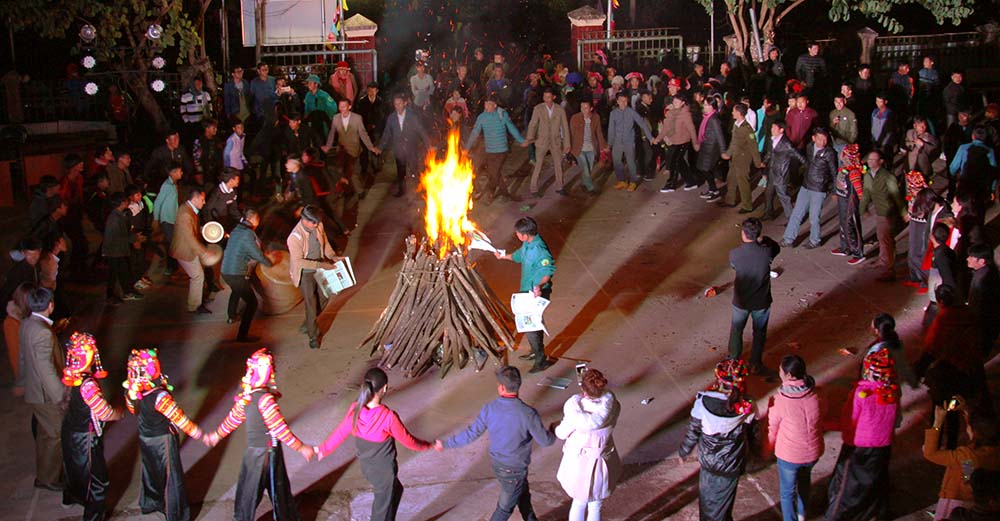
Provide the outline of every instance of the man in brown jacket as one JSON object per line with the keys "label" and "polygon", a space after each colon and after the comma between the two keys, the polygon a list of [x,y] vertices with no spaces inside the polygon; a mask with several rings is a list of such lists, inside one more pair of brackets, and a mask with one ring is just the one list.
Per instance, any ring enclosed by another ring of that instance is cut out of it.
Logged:
{"label": "man in brown jacket", "polygon": [[286,241],[289,252],[289,265],[291,281],[300,291],[303,297],[305,310],[305,323],[298,329],[309,336],[309,348],[319,349],[320,337],[316,320],[318,315],[326,306],[327,300],[322,294],[315,278],[316,269],[329,268],[331,264],[340,260],[327,238],[322,222],[322,212],[317,206],[309,205],[302,209],[300,221],[293,229]]}
{"label": "man in brown jacket", "polygon": [[378,155],[382,152],[373,145],[361,116],[351,111],[351,104],[346,100],[341,100],[338,104],[339,113],[332,118],[330,130],[325,144],[322,148],[324,152],[328,152],[332,147],[335,139],[339,145],[335,158],[335,163],[341,168],[342,176],[349,181],[360,199],[364,197],[366,193],[356,170],[358,159],[362,152],[361,145],[374,154]]}
{"label": "man in brown jacket", "polygon": [[28,296],[28,304],[32,313],[20,323],[18,335],[21,372],[20,376],[23,380],[25,402],[30,406],[37,426],[35,436],[36,458],[36,487],[54,491],[62,489],[62,454],[60,430],[63,418],[64,388],[60,379],[63,356],[52,328],[52,321],[49,317],[54,309],[54,304],[51,291],[45,288],[36,288]]}
{"label": "man in brown jacket", "polygon": [[592,174],[598,153],[609,150],[603,134],[601,117],[594,112],[592,102],[584,99],[580,104],[580,112],[572,116],[570,121],[571,153],[576,157],[580,169],[583,188],[589,195],[594,196],[598,194],[593,183]]}
{"label": "man in brown jacket", "polygon": [[555,103],[555,91],[547,87],[543,94],[543,103],[536,105],[533,110],[526,137],[528,142],[534,142],[536,147],[536,159],[530,183],[530,189],[533,197],[540,198],[539,185],[539,177],[546,154],[551,154],[555,173],[557,193],[568,196],[563,187],[563,179],[562,162],[563,156],[571,151],[570,142],[570,131],[565,111],[561,106]]}
{"label": "man in brown jacket", "polygon": [[199,186],[190,187],[187,201],[178,208],[173,237],[170,246],[170,256],[175,258],[190,278],[187,301],[187,308],[190,313],[207,314],[212,313],[203,303],[205,276],[202,258],[208,251],[205,245],[201,242],[198,213],[204,205],[206,200],[204,190]]}

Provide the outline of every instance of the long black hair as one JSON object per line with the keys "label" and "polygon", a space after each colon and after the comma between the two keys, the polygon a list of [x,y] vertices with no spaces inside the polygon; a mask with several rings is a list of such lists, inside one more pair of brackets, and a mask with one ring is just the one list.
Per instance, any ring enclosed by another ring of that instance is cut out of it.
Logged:
{"label": "long black hair", "polygon": [[886,313],[881,313],[876,315],[873,321],[873,325],[877,331],[882,342],[886,343],[887,347],[894,349],[902,347],[899,337],[895,329],[896,325],[894,318],[890,315]]}
{"label": "long black hair", "polygon": [[388,382],[387,374],[381,368],[375,367],[368,370],[365,374],[359,393],[353,416],[353,422],[352,427],[356,428],[360,412],[379,390],[386,386]]}

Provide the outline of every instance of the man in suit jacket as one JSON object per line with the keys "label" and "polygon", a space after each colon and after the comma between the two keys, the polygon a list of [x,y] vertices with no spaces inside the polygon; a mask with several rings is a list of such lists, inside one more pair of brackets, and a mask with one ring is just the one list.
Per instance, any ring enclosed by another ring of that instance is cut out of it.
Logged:
{"label": "man in suit jacket", "polygon": [[322,148],[327,153],[333,145],[335,137],[339,145],[335,158],[336,164],[340,166],[342,174],[352,185],[359,198],[363,198],[366,192],[356,173],[356,167],[358,159],[362,152],[362,143],[367,150],[377,155],[381,153],[372,143],[361,116],[351,111],[351,104],[346,100],[341,100],[338,104],[339,114],[332,119],[330,131],[325,144]]}
{"label": "man in suit jacket", "polygon": [[205,204],[206,199],[204,190],[198,186],[189,188],[188,200],[178,209],[173,237],[170,246],[170,255],[175,258],[190,278],[187,302],[187,308],[190,313],[207,314],[212,312],[203,303],[203,295],[205,279],[204,267],[201,260],[207,249],[200,239],[200,228],[197,214]]}
{"label": "man in suit jacket", "polygon": [[285,241],[289,251],[289,272],[292,283],[300,289],[303,299],[306,320],[299,330],[308,335],[310,349],[319,349],[321,341],[320,334],[316,321],[317,317],[326,306],[328,300],[323,294],[316,280],[316,269],[330,269],[332,264],[344,258],[337,255],[327,238],[322,222],[322,211],[314,205],[307,205],[302,210],[300,220]]}
{"label": "man in suit jacket", "polygon": [[543,94],[543,103],[536,105],[529,124],[526,137],[528,142],[535,142],[536,150],[535,163],[530,183],[530,189],[533,197],[541,197],[538,184],[539,177],[546,154],[551,153],[555,173],[557,193],[568,195],[563,186],[563,179],[562,162],[563,156],[571,151],[570,132],[567,116],[564,109],[555,103],[555,92],[550,88],[546,88]]}
{"label": "man in suit jacket", "polygon": [[[351,110],[361,116],[364,122],[366,130],[373,141],[378,141],[381,134],[381,127],[385,120],[385,104],[383,99],[379,94],[378,84],[373,81],[367,85],[365,94],[356,100]],[[372,155],[362,151],[361,162],[361,172],[363,176],[374,175],[377,169],[376,164]]]}
{"label": "man in suit jacket", "polygon": [[786,122],[779,120],[771,123],[769,130],[771,137],[764,142],[763,161],[766,165],[766,181],[763,221],[775,219],[781,212],[775,208],[774,201],[777,197],[786,218],[790,217],[793,210],[791,192],[791,179],[792,173],[798,171],[798,166],[806,163],[805,158],[794,146],[785,134]]}
{"label": "man in suit jacket", "polygon": [[25,402],[31,407],[37,426],[35,437],[36,451],[36,473],[35,486],[49,490],[61,490],[62,454],[60,431],[63,417],[64,389],[60,378],[63,356],[56,337],[51,328],[53,322],[49,317],[54,309],[53,293],[45,288],[38,288],[29,293],[28,301],[32,315],[21,321],[18,332],[20,376],[23,380]]}
{"label": "man in suit jacket", "polygon": [[405,94],[394,95],[393,103],[395,111],[387,117],[380,142],[377,149],[382,151],[391,145],[396,164],[397,184],[397,189],[393,196],[398,197],[403,195],[405,177],[408,171],[412,177],[416,176],[420,169],[420,164],[424,156],[420,147],[421,143],[428,149],[432,148],[427,134],[416,113],[407,109],[409,104]]}

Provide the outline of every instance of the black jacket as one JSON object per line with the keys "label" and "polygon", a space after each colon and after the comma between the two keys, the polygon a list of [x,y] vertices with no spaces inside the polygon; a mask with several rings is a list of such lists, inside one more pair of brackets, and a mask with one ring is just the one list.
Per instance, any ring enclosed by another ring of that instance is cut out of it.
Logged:
{"label": "black jacket", "polygon": [[783,135],[776,146],[772,146],[772,140],[770,136],[766,137],[764,145],[763,161],[767,166],[767,174],[771,183],[780,186],[787,186],[791,179],[791,173],[797,171],[799,165],[806,163],[805,157],[794,147],[789,139]]}
{"label": "black jacket", "polygon": [[312,129],[307,125],[303,125],[299,127],[298,133],[293,132],[291,128],[287,127],[283,128],[282,141],[282,153],[286,158],[293,158],[300,159],[303,151],[307,148],[312,147],[317,149],[321,146],[321,142]]}
{"label": "black jacket", "polygon": [[381,128],[384,123],[386,118],[385,109],[385,103],[382,97],[377,94],[374,101],[370,100],[366,92],[355,101],[352,111],[362,116],[365,127],[370,136],[380,134]]}
{"label": "black jacket", "polygon": [[124,212],[114,210],[110,212],[105,223],[104,228],[102,248],[102,255],[107,258],[119,258],[128,257],[131,252],[131,243],[135,241],[135,236],[130,234],[130,219],[131,213],[127,208]]}
{"label": "black jacket", "polygon": [[689,455],[697,444],[701,469],[718,475],[735,477],[744,473],[746,467],[747,455],[756,421],[752,419],[754,412],[743,415],[729,411],[725,396],[717,391],[698,392],[687,432],[678,451],[681,456]]}
{"label": "black jacket", "polygon": [[817,192],[829,193],[831,191],[838,164],[835,150],[829,146],[814,153],[815,146],[814,143],[809,143],[806,150],[807,170],[801,187]]}
{"label": "black jacket", "polygon": [[189,176],[193,174],[194,168],[192,159],[181,145],[172,151],[164,144],[153,150],[145,167],[144,174],[144,178],[149,184],[149,186],[159,186],[167,176],[170,165],[174,162],[180,163],[185,176]]}
{"label": "black jacket", "polygon": [[209,196],[202,210],[199,214],[203,223],[212,221],[216,221],[220,223],[226,231],[232,231],[234,227],[238,224],[241,218],[237,200],[238,193],[235,189],[225,194],[217,184]]}
{"label": "black jacket", "polygon": [[982,326],[986,327],[1000,323],[1000,278],[995,267],[989,266],[973,272],[968,297],[968,307],[976,316]]}
{"label": "black jacket", "polygon": [[771,262],[780,251],[780,247],[772,240],[744,243],[730,252],[729,258],[731,266],[736,272],[734,284],[733,301],[733,306],[747,310],[758,310],[770,307],[772,300],[770,285],[770,270]]}
{"label": "black jacket", "polygon": [[721,159],[721,155],[728,147],[718,111],[709,116],[702,142],[699,144],[700,148],[696,160],[696,169],[702,172],[710,172]]}

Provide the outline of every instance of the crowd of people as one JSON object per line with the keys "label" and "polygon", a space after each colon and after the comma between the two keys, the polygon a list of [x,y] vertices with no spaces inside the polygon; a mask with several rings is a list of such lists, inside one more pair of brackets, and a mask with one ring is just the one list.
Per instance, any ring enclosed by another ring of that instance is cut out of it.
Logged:
{"label": "crowd of people", "polygon": [[[104,520],[108,480],[101,439],[104,423],[123,416],[106,401],[97,380],[104,376],[93,335],[74,333],[64,349],[57,338],[76,308],[65,295],[63,281],[90,282],[104,271],[108,307],[140,300],[155,278],[188,275],[187,312],[207,315],[214,294],[229,286],[228,321],[240,321],[235,340],[248,343],[258,301],[251,284],[255,265],[272,266],[287,257],[290,279],[304,299],[305,318],[300,329],[314,350],[323,342],[316,320],[328,301],[316,282],[316,271],[339,261],[336,238],[349,232],[344,210],[366,196],[390,151],[395,163],[394,196],[401,197],[413,186],[426,154],[452,129],[457,130],[479,173],[475,197],[486,204],[519,199],[509,177],[530,175],[529,196],[541,199],[548,184],[545,158],[551,157],[555,193],[568,198],[573,175],[588,198],[599,194],[598,171],[610,165],[616,190],[635,192],[643,182],[665,177],[660,193],[699,190],[705,201],[753,215],[755,181],[764,186],[763,215],[745,219],[729,262],[736,271],[728,357],[716,366],[714,388],[696,395],[680,458],[698,448],[701,520],[728,520],[752,447],[762,445],[777,457],[784,520],[806,519],[812,469],[822,453],[824,431],[840,430],[844,442],[828,491],[827,521],[881,519],[888,515],[890,454],[900,413],[901,384],[927,386],[930,397],[924,455],[947,469],[934,519],[995,519],[1000,513],[1000,437],[984,369],[1000,331],[1000,281],[984,222],[996,196],[996,147],[1000,145],[1000,107],[989,103],[980,115],[958,69],[945,81],[928,55],[914,77],[905,62],[880,86],[868,64],[842,75],[826,66],[819,44],[811,44],[792,69],[775,48],[754,69],[726,60],[714,76],[700,63],[686,76],[649,62],[622,76],[602,50],[578,71],[545,55],[515,69],[498,50],[489,62],[480,48],[463,64],[431,64],[423,53],[385,101],[378,83],[361,84],[346,62],[338,62],[325,82],[316,71],[295,85],[260,62],[249,81],[237,66],[217,97],[196,78],[181,100],[178,124],[133,174],[131,149],[101,145],[89,160],[76,153],[65,155],[60,176],[43,176],[31,195],[25,237],[14,250],[0,296],[9,361],[34,418],[37,455],[36,487],[64,492],[64,502],[85,505],[85,519]],[[310,459],[327,457],[353,435],[364,474],[376,490],[371,519],[395,519],[403,487],[396,476],[395,438],[412,450],[458,448],[489,432],[491,462],[502,491],[493,520],[508,519],[516,507],[525,519],[534,519],[527,479],[532,440],[543,446],[567,439],[557,478],[571,498],[570,520],[597,520],[619,477],[621,464],[612,436],[619,408],[604,376],[594,368],[581,373],[582,393],[567,400],[559,426],[544,427],[537,412],[518,398],[520,372],[508,365],[497,372],[499,398],[485,406],[471,427],[443,441],[415,438],[384,403],[389,377],[378,368],[366,372],[358,398],[325,443],[310,447],[293,434],[278,409],[273,356],[265,349],[252,355],[230,416],[214,431],[202,431],[175,403],[155,350],[135,350],[129,358],[126,405],[138,417],[143,477],[142,512],[161,512],[171,521],[189,518],[178,447],[179,431],[212,446],[245,423],[249,440],[237,486],[235,519],[250,519],[266,489],[279,519],[297,518],[279,441]],[[918,359],[907,359],[890,315],[880,314],[871,322],[875,340],[859,356],[858,378],[836,422],[821,415],[820,394],[801,357],[784,356],[776,373],[764,365],[773,258],[799,242],[799,229],[808,214],[810,231],[804,249],[821,247],[821,214],[831,192],[836,198],[840,244],[830,252],[856,266],[866,261],[862,214],[875,213],[879,281],[896,281],[896,237],[905,222],[909,239],[906,284],[927,297],[924,344]],[[514,226],[520,250],[496,257],[521,263],[520,289],[550,299],[555,264],[534,220],[525,217]],[[287,254],[261,245],[257,232],[265,199],[294,207],[296,223],[285,239]],[[765,415],[746,393],[750,375],[780,377],[780,385]],[[503,172],[511,140],[528,149],[531,172]],[[533,373],[551,366],[540,333],[528,335]],[[218,222],[225,236],[218,247],[206,242],[201,226]],[[763,235],[763,221],[787,218],[778,242]],[[743,358],[743,331],[749,320],[754,325],[751,353]],[[90,247],[85,220],[101,234],[100,246]]]}

